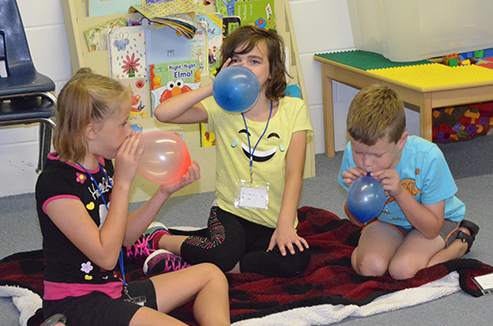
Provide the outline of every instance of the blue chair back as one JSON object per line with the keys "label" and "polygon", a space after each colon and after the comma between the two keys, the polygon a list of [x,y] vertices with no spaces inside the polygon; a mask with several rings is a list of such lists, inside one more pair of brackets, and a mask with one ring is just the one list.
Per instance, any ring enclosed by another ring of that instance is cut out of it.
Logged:
{"label": "blue chair back", "polygon": [[37,72],[32,61],[24,28],[16,0],[0,0],[0,62],[4,63],[6,75],[0,75],[0,127],[14,125],[39,123],[39,151],[37,172],[42,171],[51,145],[51,135],[56,123],[50,118],[56,115],[57,98],[51,93],[55,90],[55,84],[50,78]]}
{"label": "blue chair back", "polygon": [[48,92],[55,90],[55,85],[51,79],[38,73],[34,67],[29,49],[27,40],[17,3],[15,0],[0,0],[0,61],[3,61],[5,65],[7,76],[0,79],[0,96],[10,95],[23,93],[42,92]]}

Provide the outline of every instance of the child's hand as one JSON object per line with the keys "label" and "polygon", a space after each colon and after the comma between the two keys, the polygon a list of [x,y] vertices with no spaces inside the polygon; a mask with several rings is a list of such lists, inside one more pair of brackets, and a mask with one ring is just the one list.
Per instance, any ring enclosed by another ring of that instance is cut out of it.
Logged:
{"label": "child's hand", "polygon": [[384,190],[394,197],[398,196],[403,190],[401,183],[400,177],[397,171],[393,169],[384,170],[373,172],[370,175],[374,178],[379,181],[382,186]]}
{"label": "child's hand", "polygon": [[142,139],[142,135],[140,132],[136,132],[131,136],[124,140],[117,153],[115,159],[115,167],[114,178],[119,184],[126,183],[130,186],[133,181],[137,172],[137,167],[141,157],[145,149],[145,144]]}
{"label": "child's hand", "polygon": [[180,180],[174,183],[166,185],[160,186],[160,190],[165,192],[169,194],[171,194],[200,179],[200,168],[197,162],[194,160],[188,170],[182,177]]}
{"label": "child's hand", "polygon": [[277,245],[282,255],[285,256],[287,255],[286,247],[293,256],[295,254],[294,245],[296,245],[301,253],[306,248],[310,248],[306,240],[298,235],[293,227],[287,227],[284,229],[278,226],[275,230],[271,238],[267,251],[270,251]]}
{"label": "child's hand", "polygon": [[367,175],[366,171],[357,167],[353,167],[348,169],[349,170],[342,173],[344,183],[349,187],[358,179],[362,177]]}
{"label": "child's hand", "polygon": [[228,58],[223,64],[221,67],[221,70],[228,68],[231,64],[232,60],[231,58]]}

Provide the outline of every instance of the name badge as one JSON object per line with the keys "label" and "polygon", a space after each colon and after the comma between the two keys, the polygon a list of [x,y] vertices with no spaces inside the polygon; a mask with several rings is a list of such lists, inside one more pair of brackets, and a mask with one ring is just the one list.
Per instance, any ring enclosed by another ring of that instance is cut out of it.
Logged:
{"label": "name badge", "polygon": [[235,205],[236,208],[253,209],[268,209],[269,195],[269,183],[265,182],[251,182],[244,180],[238,180],[236,184],[236,188]]}

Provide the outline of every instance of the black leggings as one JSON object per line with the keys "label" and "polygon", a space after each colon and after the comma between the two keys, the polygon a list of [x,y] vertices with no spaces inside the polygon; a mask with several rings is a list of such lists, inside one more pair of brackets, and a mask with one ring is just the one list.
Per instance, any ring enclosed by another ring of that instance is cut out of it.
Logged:
{"label": "black leggings", "polygon": [[305,269],[310,260],[309,250],[305,248],[302,253],[295,245],[295,254],[291,255],[288,250],[286,256],[282,256],[277,246],[271,251],[266,251],[273,233],[276,230],[250,222],[214,206],[211,210],[206,236],[191,236],[185,240],[181,247],[181,253],[184,260],[191,264],[206,262],[214,263],[224,272],[229,272],[239,261],[241,273],[255,273],[271,277],[282,276],[292,276]]}

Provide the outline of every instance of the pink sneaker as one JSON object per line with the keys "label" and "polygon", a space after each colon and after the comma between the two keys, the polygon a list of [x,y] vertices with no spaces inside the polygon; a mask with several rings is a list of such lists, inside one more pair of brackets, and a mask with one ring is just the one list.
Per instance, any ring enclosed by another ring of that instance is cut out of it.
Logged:
{"label": "pink sneaker", "polygon": [[171,234],[165,226],[165,225],[159,222],[152,222],[140,238],[131,246],[127,248],[127,257],[137,263],[141,264],[145,258],[146,258],[152,253],[159,249],[154,247],[154,237],[159,234]]}
{"label": "pink sneaker", "polygon": [[167,272],[180,270],[192,266],[184,261],[183,261],[182,257],[163,249],[160,249],[155,251],[150,255],[146,259],[143,266],[143,270],[144,274],[148,275],[159,274]]}

